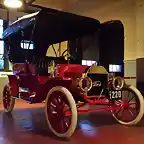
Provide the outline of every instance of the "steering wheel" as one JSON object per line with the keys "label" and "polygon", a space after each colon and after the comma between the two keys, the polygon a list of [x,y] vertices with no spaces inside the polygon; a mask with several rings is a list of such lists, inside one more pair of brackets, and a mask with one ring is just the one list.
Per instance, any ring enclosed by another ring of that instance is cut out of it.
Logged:
{"label": "steering wheel", "polygon": [[68,59],[72,58],[74,60],[76,59],[71,55],[70,54],[68,51],[68,49],[67,49],[62,53],[62,57],[65,57],[63,58],[67,57]]}

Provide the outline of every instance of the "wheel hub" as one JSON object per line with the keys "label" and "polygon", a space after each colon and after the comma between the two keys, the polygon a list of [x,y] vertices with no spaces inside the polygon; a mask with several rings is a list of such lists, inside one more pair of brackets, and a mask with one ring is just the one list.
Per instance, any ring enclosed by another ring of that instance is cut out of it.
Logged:
{"label": "wheel hub", "polygon": [[63,107],[58,107],[56,111],[57,111],[57,115],[58,117],[62,117],[66,115],[64,115],[64,111]]}
{"label": "wheel hub", "polygon": [[125,109],[128,109],[129,107],[129,102],[128,101],[124,101],[124,104],[123,105]]}

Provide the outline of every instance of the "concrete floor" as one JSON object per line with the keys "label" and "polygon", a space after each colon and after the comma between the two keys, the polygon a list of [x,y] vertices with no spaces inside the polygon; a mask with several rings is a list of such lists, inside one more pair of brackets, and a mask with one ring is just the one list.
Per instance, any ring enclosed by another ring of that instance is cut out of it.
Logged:
{"label": "concrete floor", "polygon": [[43,108],[45,104],[34,105],[30,105],[26,103],[20,102],[17,101],[15,110],[13,111],[12,115],[8,115],[4,113],[3,112],[2,108],[0,108],[0,144],[55,144],[67,144],[65,143],[74,144],[140,144],[144,143],[144,119],[139,126],[133,127],[128,127],[118,124],[117,123],[112,117],[109,113],[103,113],[89,114],[83,115],[79,117],[78,126],[78,127],[73,136],[68,140],[61,140],[54,136],[49,130],[46,121]]}

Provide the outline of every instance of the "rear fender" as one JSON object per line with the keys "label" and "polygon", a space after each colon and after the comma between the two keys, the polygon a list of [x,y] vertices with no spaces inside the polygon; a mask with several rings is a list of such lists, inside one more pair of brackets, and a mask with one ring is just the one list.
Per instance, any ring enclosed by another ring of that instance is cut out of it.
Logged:
{"label": "rear fender", "polygon": [[18,94],[18,77],[17,79],[16,75],[8,75],[9,83],[11,87],[11,96],[17,96]]}

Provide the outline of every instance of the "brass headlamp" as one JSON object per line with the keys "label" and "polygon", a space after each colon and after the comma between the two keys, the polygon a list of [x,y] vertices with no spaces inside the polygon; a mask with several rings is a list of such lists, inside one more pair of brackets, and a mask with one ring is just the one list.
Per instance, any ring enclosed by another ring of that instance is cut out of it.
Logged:
{"label": "brass headlamp", "polygon": [[82,91],[87,92],[92,88],[92,80],[86,75],[88,74],[82,74],[82,76],[79,81],[79,86]]}
{"label": "brass headlamp", "polygon": [[115,77],[114,79],[113,77],[112,84],[113,88],[116,90],[121,90],[123,87],[125,83],[125,80],[123,78],[119,77]]}

